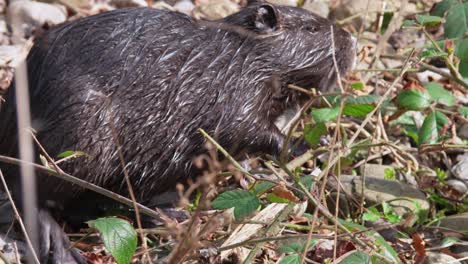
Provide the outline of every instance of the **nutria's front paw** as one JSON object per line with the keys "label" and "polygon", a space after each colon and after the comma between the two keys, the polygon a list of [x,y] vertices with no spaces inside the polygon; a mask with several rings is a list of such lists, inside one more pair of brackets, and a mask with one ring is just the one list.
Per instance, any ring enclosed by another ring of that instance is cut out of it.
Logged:
{"label": "nutria's front paw", "polygon": [[310,145],[304,140],[302,138],[298,138],[296,139],[292,139],[290,144],[290,148],[289,152],[292,157],[295,158],[300,156],[306,152],[310,149]]}

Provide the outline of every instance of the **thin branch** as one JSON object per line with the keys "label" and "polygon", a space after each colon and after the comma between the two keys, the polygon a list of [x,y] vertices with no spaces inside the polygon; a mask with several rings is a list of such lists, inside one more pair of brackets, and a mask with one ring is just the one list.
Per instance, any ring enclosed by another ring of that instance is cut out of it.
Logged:
{"label": "thin branch", "polygon": [[1,170],[0,171],[0,179],[2,183],[4,190],[8,197],[8,199],[15,214],[15,216],[20,226],[25,238],[26,242],[28,246],[31,251],[31,255],[32,255],[35,262],[35,263],[40,264],[39,260],[35,251],[33,245],[23,222],[12,197],[7,184],[4,178],[4,176]]}
{"label": "thin branch", "polygon": [[[18,165],[25,163],[32,167],[36,170],[44,173],[61,179],[84,188],[95,192],[131,207],[133,206],[133,202],[128,198],[103,188],[99,186],[76,177],[66,173],[60,173],[48,167],[14,158],[0,155],[0,162],[4,162],[9,164]],[[138,208],[140,209],[142,213],[148,216],[158,218],[161,216],[153,210],[143,205],[138,204]]]}

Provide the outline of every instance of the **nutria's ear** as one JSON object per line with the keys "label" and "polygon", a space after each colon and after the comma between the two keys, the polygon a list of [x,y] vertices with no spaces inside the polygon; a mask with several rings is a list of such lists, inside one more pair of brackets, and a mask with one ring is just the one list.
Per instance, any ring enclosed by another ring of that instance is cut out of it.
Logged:
{"label": "nutria's ear", "polygon": [[257,5],[255,12],[256,12],[255,17],[254,26],[256,31],[263,33],[268,33],[274,31],[278,28],[278,19],[276,7],[272,5],[268,4]]}

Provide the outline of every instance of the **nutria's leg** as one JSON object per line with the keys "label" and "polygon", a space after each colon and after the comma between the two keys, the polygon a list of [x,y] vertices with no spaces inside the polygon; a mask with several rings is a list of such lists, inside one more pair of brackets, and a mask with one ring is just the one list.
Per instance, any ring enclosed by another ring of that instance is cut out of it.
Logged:
{"label": "nutria's leg", "polygon": [[247,153],[267,153],[274,156],[279,156],[282,151],[285,137],[276,126],[272,125],[269,129],[261,128],[252,129],[250,133],[244,138],[243,143],[247,148]]}
{"label": "nutria's leg", "polygon": [[[271,154],[276,157],[280,156],[283,150],[286,137],[274,124],[270,129],[262,130],[258,129],[251,138],[246,139],[249,143],[247,144],[249,153],[258,153],[258,152]],[[286,146],[288,153],[294,157],[296,157],[306,152],[309,148],[308,144],[304,140],[300,139],[291,139]]]}
{"label": "nutria's leg", "polygon": [[52,250],[53,251],[51,263],[56,264],[86,264],[87,262],[85,258],[74,248],[70,248],[71,243],[66,235],[58,224],[48,212],[48,211],[41,209],[38,214],[40,231],[40,259],[41,263],[48,263],[49,255],[49,251]]}

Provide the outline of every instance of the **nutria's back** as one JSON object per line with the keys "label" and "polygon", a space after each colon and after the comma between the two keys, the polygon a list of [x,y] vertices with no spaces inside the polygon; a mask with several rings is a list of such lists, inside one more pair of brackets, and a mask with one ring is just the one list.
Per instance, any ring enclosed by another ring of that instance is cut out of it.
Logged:
{"label": "nutria's back", "polygon": [[[235,155],[241,151],[277,154],[283,146],[283,136],[274,123],[283,112],[304,102],[304,96],[287,88],[288,83],[327,90],[336,80],[332,57],[330,22],[299,8],[274,6],[267,4],[254,4],[221,21],[209,22],[198,22],[180,13],[144,8],[122,9],[78,20],[51,30],[35,43],[28,58],[28,64],[33,124],[39,140],[53,158],[65,150],[85,151],[89,156],[70,160],[61,165],[66,172],[114,191],[126,194],[122,171],[111,127],[115,127],[132,181],[141,202],[158,192],[166,190],[179,181],[195,175],[191,160],[203,152],[203,138],[197,131],[198,127],[204,129]],[[15,128],[13,100],[15,89],[10,89],[6,107],[0,114],[0,152],[16,148],[14,141]],[[336,56],[341,73],[345,73],[351,66],[354,56],[354,42],[348,33],[335,27]],[[50,177],[40,180],[40,189],[48,200],[57,195],[62,201],[82,190]]]}

